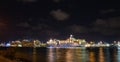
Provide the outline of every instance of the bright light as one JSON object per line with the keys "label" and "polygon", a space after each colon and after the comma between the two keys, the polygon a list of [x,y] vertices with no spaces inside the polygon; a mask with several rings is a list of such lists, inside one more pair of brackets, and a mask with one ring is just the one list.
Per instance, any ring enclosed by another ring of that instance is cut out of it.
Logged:
{"label": "bright light", "polygon": [[22,45],[20,44],[18,44],[18,47],[22,47]]}
{"label": "bright light", "polygon": [[11,45],[12,44],[8,43],[7,42],[6,47],[10,47]]}

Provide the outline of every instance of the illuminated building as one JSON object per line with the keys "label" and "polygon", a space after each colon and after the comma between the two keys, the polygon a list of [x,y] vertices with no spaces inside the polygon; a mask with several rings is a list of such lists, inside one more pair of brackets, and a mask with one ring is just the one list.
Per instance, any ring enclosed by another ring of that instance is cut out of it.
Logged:
{"label": "illuminated building", "polygon": [[47,42],[48,45],[54,47],[72,47],[81,46],[87,43],[86,42],[84,39],[77,39],[72,36],[74,35],[70,35],[70,37],[69,38],[65,40],[61,40],[51,39],[48,41]]}

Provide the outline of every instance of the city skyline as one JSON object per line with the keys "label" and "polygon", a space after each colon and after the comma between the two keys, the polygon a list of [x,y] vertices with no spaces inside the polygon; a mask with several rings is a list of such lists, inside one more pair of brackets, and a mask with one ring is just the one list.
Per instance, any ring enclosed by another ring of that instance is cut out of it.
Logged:
{"label": "city skyline", "polygon": [[105,1],[86,1],[68,0],[17,0],[7,1],[1,0],[0,3],[0,40],[5,40],[5,41],[9,40],[18,39],[22,39],[26,38],[29,39],[31,38],[36,39],[47,40],[52,37],[53,38],[64,39],[70,35],[71,34],[72,34],[77,38],[83,38],[87,40],[97,40],[95,41],[103,40],[107,41],[120,40],[120,17],[120,12],[119,3],[110,1],[109,2]]}

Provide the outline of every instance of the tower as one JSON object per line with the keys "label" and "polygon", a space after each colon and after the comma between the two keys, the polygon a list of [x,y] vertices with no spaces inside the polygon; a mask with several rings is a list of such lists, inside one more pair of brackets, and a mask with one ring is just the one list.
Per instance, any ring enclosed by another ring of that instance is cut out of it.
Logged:
{"label": "tower", "polygon": [[69,40],[70,43],[74,41],[71,39],[73,39],[73,35],[70,35]]}

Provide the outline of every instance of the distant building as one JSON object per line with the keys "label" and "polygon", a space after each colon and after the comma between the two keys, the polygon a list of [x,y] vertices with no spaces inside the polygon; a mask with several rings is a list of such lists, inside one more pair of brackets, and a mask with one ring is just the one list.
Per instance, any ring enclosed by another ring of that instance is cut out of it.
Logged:
{"label": "distant building", "polygon": [[51,39],[47,41],[47,44],[50,45],[54,46],[66,44],[65,45],[73,46],[77,46],[86,44],[86,41],[83,39],[77,39],[72,36],[74,35],[70,35],[70,37],[69,38],[65,40],[61,40]]}

